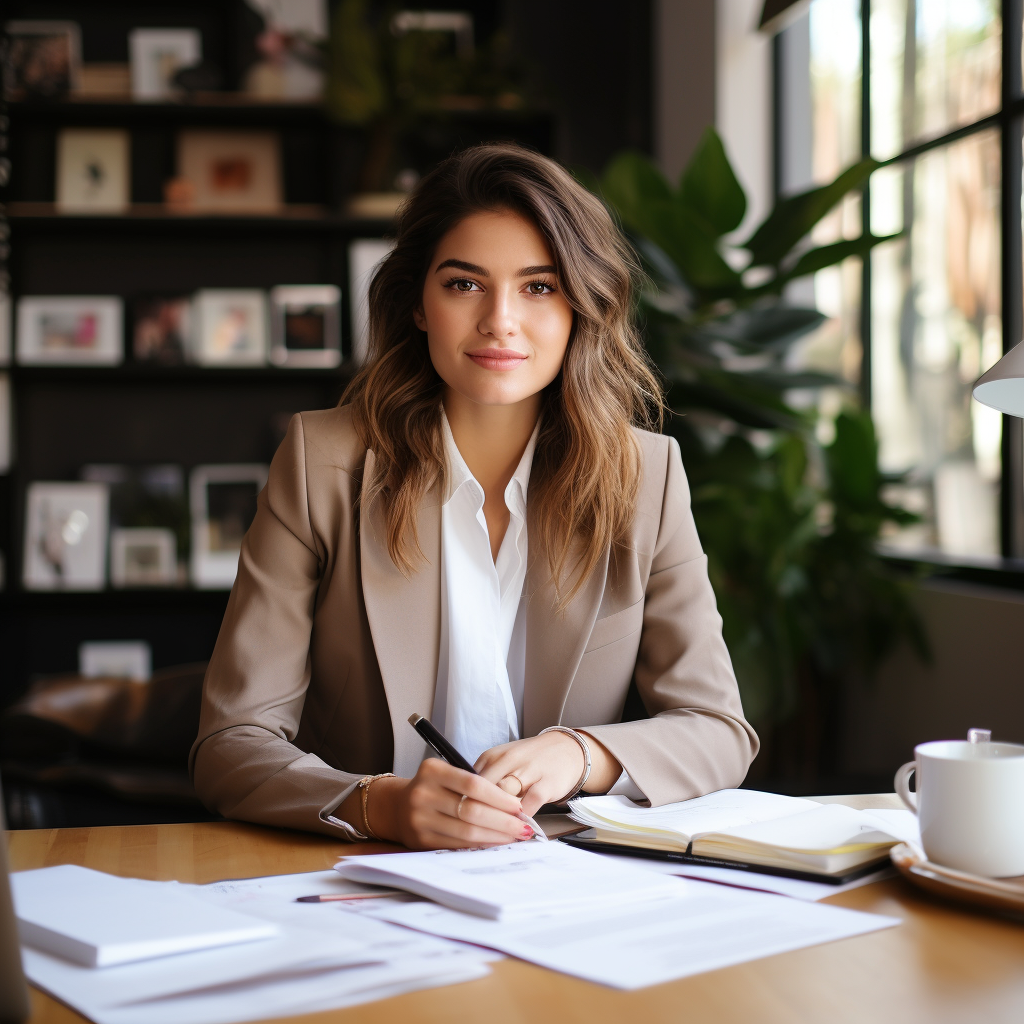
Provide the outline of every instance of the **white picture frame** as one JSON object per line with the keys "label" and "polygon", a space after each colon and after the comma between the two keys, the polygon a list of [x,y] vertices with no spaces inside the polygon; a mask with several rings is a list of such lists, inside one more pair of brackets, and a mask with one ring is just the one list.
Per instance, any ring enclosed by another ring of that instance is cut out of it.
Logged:
{"label": "white picture frame", "polygon": [[139,682],[148,682],[152,674],[152,655],[150,645],[144,641],[88,641],[80,644],[78,650],[79,674],[87,678],[109,677],[130,679]]}
{"label": "white picture frame", "polygon": [[198,465],[191,473],[189,486],[192,539],[190,574],[192,585],[199,589],[230,589],[236,577],[242,537],[252,521],[245,521],[249,513],[255,514],[255,500],[267,482],[268,466],[261,464]]}
{"label": "white picture frame", "polygon": [[110,575],[111,585],[116,588],[163,586],[173,586],[177,581],[177,544],[174,532],[169,529],[148,527],[144,528],[117,528],[110,531]]}
{"label": "white picture frame", "polygon": [[267,360],[267,322],[265,293],[256,289],[205,289],[197,292],[194,299],[194,331],[191,343],[191,357],[193,362],[205,366],[264,366]]}
{"label": "white picture frame", "polygon": [[16,362],[25,365],[119,365],[123,360],[123,301],[117,296],[24,296],[17,301]]}
{"label": "white picture frame", "polygon": [[130,147],[129,134],[126,130],[65,128],[60,130],[57,141],[56,208],[61,214],[118,214],[126,212],[130,204]]}
{"label": "white picture frame", "polygon": [[394,247],[394,240],[379,238],[359,238],[352,241],[348,248],[348,258],[352,353],[352,360],[357,366],[365,362],[369,349],[369,320],[368,297],[369,286],[380,263]]}
{"label": "white picture frame", "polygon": [[23,566],[23,584],[27,590],[95,591],[104,589],[106,580],[108,517],[108,489],[102,484],[82,483],[35,482],[28,486],[26,500],[25,535]]}
{"label": "white picture frame", "polygon": [[171,79],[178,70],[198,63],[202,57],[202,38],[200,30],[185,28],[137,28],[129,32],[129,45],[132,95],[134,100],[157,101],[173,99],[177,95]]}
{"label": "white picture frame", "polygon": [[339,366],[342,360],[340,332],[341,289],[334,285],[290,285],[274,287],[269,293],[271,332],[270,362],[275,365],[298,368],[333,368]]}

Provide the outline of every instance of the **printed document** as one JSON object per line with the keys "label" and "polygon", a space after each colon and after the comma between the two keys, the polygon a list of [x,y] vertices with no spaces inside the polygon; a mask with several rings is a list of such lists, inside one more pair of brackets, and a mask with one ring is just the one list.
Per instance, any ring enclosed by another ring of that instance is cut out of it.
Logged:
{"label": "printed document", "polygon": [[855,936],[897,925],[899,919],[708,883],[679,880],[678,896],[636,905],[543,914],[527,920],[493,921],[426,902],[370,901],[349,913],[365,914],[434,934],[489,947],[552,969],[620,989],[636,989],[796,949]]}
{"label": "printed document", "polygon": [[595,905],[603,909],[676,895],[677,880],[658,876],[632,865],[611,862],[598,855],[553,842],[545,844],[519,843],[479,850],[453,850],[346,857],[334,866],[344,879],[403,889],[461,911],[499,920],[530,918],[540,912],[553,912]]}

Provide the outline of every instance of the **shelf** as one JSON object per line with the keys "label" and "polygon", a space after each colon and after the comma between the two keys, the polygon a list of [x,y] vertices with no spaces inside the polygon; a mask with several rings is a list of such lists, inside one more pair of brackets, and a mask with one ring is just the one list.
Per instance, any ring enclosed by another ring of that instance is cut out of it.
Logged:
{"label": "shelf", "polygon": [[349,361],[336,368],[291,368],[271,366],[253,367],[207,367],[191,365],[165,366],[127,362],[116,366],[102,366],[80,365],[28,366],[16,364],[0,368],[0,372],[10,373],[13,380],[28,383],[71,381],[151,383],[178,382],[221,384],[235,382],[260,383],[332,382],[344,383],[354,374],[354,366]]}
{"label": "shelf", "polygon": [[59,212],[54,203],[34,202],[9,202],[7,206],[7,217],[15,228],[29,227],[35,229],[91,233],[97,230],[149,231],[162,230],[191,232],[200,229],[221,231],[311,231],[352,235],[380,236],[393,228],[392,220],[356,218],[330,212],[323,206],[295,204],[283,207],[278,214],[185,213],[169,211],[163,204],[134,204],[123,214],[71,214]]}
{"label": "shelf", "polygon": [[92,591],[27,591],[12,589],[0,593],[0,609],[6,614],[58,613],[63,612],[73,613],[148,612],[185,611],[223,613],[229,594],[228,590],[198,590],[187,588],[163,589],[140,589]]}
{"label": "shelf", "polygon": [[173,102],[134,101],[131,97],[72,96],[59,100],[31,100],[8,103],[8,111],[12,117],[41,122],[76,124],[191,124],[298,124],[321,125],[329,123],[322,103],[287,101],[275,102],[253,98],[241,93],[198,93],[190,99]]}

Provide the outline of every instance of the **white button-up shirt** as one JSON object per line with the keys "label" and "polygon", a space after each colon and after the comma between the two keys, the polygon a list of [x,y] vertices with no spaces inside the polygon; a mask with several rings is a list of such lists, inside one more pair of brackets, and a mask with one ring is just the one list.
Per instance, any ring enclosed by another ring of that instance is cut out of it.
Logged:
{"label": "white button-up shirt", "polygon": [[[449,477],[441,514],[441,614],[439,659],[432,722],[471,764],[487,749],[520,738],[522,728],[526,641],[525,605],[521,600],[526,575],[528,544],[526,509],[530,474],[540,425],[539,421],[503,496],[511,517],[496,560],[492,558],[489,534],[483,510],[484,491],[466,464],[454,440],[446,415],[442,412],[442,430]],[[645,797],[624,771],[609,792],[640,800]]]}
{"label": "white button-up shirt", "polygon": [[439,660],[432,721],[471,763],[491,747],[520,738],[525,677],[525,612],[520,603],[526,575],[528,548],[526,502],[532,461],[539,429],[538,422],[503,496],[511,518],[496,559],[492,558],[489,534],[483,510],[484,492],[457,448],[446,416],[442,412],[442,429],[449,476],[441,514],[441,627]]}

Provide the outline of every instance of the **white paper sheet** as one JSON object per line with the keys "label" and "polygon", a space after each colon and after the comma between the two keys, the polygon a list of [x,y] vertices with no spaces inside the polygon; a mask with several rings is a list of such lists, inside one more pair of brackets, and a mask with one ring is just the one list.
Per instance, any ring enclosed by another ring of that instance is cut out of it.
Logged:
{"label": "white paper sheet", "polygon": [[484,976],[494,954],[368,918],[340,914],[338,903],[296,904],[295,896],[357,889],[330,871],[196,886],[137,881],[136,885],[157,887],[167,892],[190,896],[279,925],[279,937],[236,947],[185,954],[105,969],[88,969],[31,949],[23,949],[26,972],[32,982],[101,1024],[224,1024],[339,1008],[422,988],[455,983]]}
{"label": "white paper sheet", "polygon": [[707,883],[680,880],[684,895],[634,906],[592,910],[587,913],[563,913],[512,922],[491,921],[426,902],[378,901],[347,913],[373,916],[439,935],[487,946],[553,969],[616,988],[635,989],[808,946],[863,934],[898,924],[898,919]]}
{"label": "white paper sheet", "polygon": [[479,850],[438,851],[347,857],[334,867],[346,879],[401,888],[460,910],[495,919],[529,918],[537,913],[594,905],[605,908],[674,894],[673,879],[653,879],[651,874],[628,864],[613,863],[591,853],[553,842],[544,844],[519,843]]}

